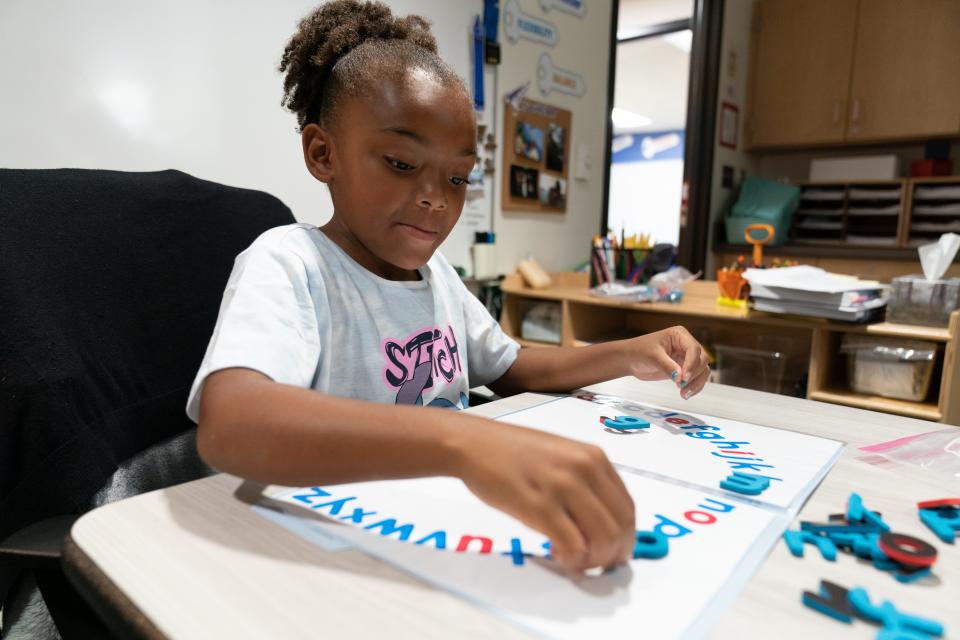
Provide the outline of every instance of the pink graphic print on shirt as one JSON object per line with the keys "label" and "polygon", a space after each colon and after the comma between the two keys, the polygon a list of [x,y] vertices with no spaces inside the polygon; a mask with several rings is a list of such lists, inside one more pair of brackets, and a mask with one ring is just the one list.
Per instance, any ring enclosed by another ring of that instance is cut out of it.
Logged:
{"label": "pink graphic print on shirt", "polygon": [[[459,347],[452,327],[448,326],[445,330],[438,327],[429,327],[416,331],[404,340],[386,339],[381,342],[381,350],[387,363],[383,371],[383,381],[390,390],[397,390],[395,404],[423,404],[423,391],[433,387],[435,383],[449,385],[462,374],[462,368]],[[444,406],[456,406],[456,404],[439,398]]]}

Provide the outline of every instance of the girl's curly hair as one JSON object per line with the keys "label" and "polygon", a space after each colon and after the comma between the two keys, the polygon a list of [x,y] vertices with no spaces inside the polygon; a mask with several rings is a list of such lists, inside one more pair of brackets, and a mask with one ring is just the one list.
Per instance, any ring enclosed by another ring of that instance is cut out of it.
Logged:
{"label": "girl's curly hair", "polygon": [[398,77],[409,68],[421,68],[430,72],[444,84],[452,83],[466,90],[461,79],[437,54],[437,43],[430,31],[430,23],[420,16],[395,17],[387,6],[380,2],[353,0],[333,0],[320,6],[300,21],[297,30],[286,46],[279,68],[285,75],[282,105],[296,114],[300,130],[312,122],[326,127],[341,97],[359,95],[387,76]]}

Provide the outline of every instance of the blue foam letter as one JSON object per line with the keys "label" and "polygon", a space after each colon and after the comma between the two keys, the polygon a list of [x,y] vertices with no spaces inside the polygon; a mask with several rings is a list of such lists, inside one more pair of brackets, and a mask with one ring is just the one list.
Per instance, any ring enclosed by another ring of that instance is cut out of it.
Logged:
{"label": "blue foam letter", "polygon": [[758,495],[768,488],[770,483],[769,479],[765,477],[751,474],[736,472],[720,482],[720,487],[727,490],[747,495]]}

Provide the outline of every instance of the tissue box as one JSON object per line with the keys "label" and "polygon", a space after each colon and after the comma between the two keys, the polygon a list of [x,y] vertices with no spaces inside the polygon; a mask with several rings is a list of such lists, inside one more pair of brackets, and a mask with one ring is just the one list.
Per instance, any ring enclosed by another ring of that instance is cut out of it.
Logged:
{"label": "tissue box", "polygon": [[960,307],[960,278],[928,280],[919,275],[897,277],[892,280],[890,296],[887,308],[887,321],[897,323],[947,327],[951,312]]}

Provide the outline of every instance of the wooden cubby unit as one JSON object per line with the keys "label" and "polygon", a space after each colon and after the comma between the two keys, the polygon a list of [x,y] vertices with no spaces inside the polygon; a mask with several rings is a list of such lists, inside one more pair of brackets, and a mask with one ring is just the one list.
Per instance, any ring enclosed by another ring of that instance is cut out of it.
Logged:
{"label": "wooden cubby unit", "polygon": [[[688,284],[682,301],[678,304],[625,302],[593,296],[588,291],[588,275],[579,273],[553,273],[551,286],[543,289],[527,288],[518,274],[507,276],[501,284],[504,300],[501,324],[505,332],[524,346],[537,347],[564,346],[575,347],[640,335],[681,324],[702,340],[734,347],[754,346],[765,338],[778,338],[788,359],[787,364],[797,375],[808,374],[806,398],[810,399],[951,424],[960,425],[960,360],[956,355],[960,332],[960,310],[952,314],[948,328],[881,323],[862,325],[841,323],[812,318],[785,316],[718,306],[716,282],[696,281]],[[940,344],[928,397],[919,403],[855,393],[846,384],[846,356],[839,351],[842,338],[847,333],[925,340]],[[519,339],[523,315],[534,303],[551,300],[561,305],[561,345]]]}

